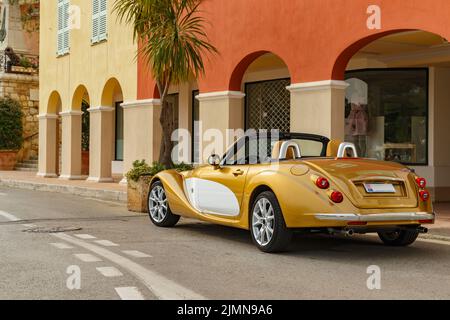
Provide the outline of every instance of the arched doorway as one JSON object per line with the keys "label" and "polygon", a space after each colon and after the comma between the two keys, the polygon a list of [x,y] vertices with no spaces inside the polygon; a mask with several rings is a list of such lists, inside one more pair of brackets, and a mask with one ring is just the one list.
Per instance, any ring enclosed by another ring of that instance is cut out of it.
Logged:
{"label": "arched doorway", "polygon": [[[72,110],[81,112],[81,123],[79,135],[81,135],[81,176],[89,176],[89,157],[90,135],[90,114],[88,110],[90,109],[90,97],[87,88],[83,85],[79,85],[75,91],[73,96],[72,103]],[[72,134],[76,134],[75,132]]]}
{"label": "arched doorway", "polygon": [[257,51],[246,56],[236,66],[231,76],[229,86],[231,90],[245,92],[242,111],[242,128],[246,129],[253,129],[278,130],[288,132],[290,129],[290,120],[291,116],[290,103],[290,94],[287,88],[291,84],[290,73],[288,67],[282,59],[273,53],[266,51]]}
{"label": "arched doorway", "polygon": [[[337,61],[334,72],[336,76],[343,76],[349,85],[346,92],[345,113],[344,119],[346,140],[356,143],[361,156],[383,160],[399,162],[414,168],[418,174],[428,179],[430,188],[437,200],[450,200],[450,154],[446,153],[450,129],[447,122],[450,118],[450,96],[448,88],[450,77],[450,45],[446,39],[439,35],[421,30],[411,30],[381,34],[374,38],[364,39],[344,52]],[[343,72],[342,61],[348,61]]]}
{"label": "arched doorway", "polygon": [[62,109],[61,97],[57,91],[53,91],[49,96],[46,111],[46,113],[39,115],[39,125],[40,129],[39,142],[39,172],[37,176],[51,178],[59,177],[61,165],[61,118],[59,115]]}

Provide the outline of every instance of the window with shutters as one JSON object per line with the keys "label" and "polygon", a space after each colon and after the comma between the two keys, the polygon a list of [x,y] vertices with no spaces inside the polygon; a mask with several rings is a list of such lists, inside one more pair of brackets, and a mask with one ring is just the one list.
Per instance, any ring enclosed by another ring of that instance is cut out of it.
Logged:
{"label": "window with shutters", "polygon": [[69,14],[70,0],[58,0],[58,6],[57,11],[58,9],[57,24],[58,22],[57,31],[57,55],[63,55],[69,53],[69,37],[70,33],[69,18]]}
{"label": "window with shutters", "polygon": [[92,20],[92,44],[97,43],[103,41],[107,39],[107,18],[108,14],[107,5],[107,0],[92,0],[92,7],[93,11]]}

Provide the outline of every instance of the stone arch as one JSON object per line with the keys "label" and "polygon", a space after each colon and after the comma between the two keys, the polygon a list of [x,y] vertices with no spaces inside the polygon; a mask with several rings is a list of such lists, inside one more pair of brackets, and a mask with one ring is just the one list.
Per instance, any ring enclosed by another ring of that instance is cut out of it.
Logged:
{"label": "stone arch", "polygon": [[[252,63],[253,63],[261,57],[267,54],[272,54],[283,62],[286,66],[289,70],[289,68],[285,60],[274,52],[266,50],[256,51],[248,54],[238,62],[230,76],[228,88],[231,91],[240,91],[243,79],[245,74]],[[291,74],[290,69],[289,72]]]}
{"label": "stone arch", "polygon": [[48,101],[47,108],[46,112],[49,114],[56,114],[62,110],[62,102],[60,94],[56,91],[52,91],[50,95]]}
{"label": "stone arch", "polygon": [[84,100],[90,104],[90,96],[86,86],[85,86],[81,84],[76,88],[72,97],[72,99],[71,110],[76,111],[81,111],[81,108],[83,100]]}
{"label": "stone arch", "polygon": [[116,78],[110,78],[105,84],[103,88],[101,99],[101,105],[104,106],[110,107],[114,107],[114,102],[117,101],[123,101],[123,92],[122,87],[119,82]]}

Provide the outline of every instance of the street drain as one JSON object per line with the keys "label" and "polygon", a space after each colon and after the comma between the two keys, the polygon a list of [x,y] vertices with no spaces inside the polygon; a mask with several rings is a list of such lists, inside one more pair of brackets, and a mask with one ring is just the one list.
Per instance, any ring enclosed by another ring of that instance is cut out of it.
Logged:
{"label": "street drain", "polygon": [[35,228],[31,228],[24,230],[23,231],[23,232],[32,233],[60,233],[67,232],[78,231],[82,230],[82,228],[76,227],[33,227]]}

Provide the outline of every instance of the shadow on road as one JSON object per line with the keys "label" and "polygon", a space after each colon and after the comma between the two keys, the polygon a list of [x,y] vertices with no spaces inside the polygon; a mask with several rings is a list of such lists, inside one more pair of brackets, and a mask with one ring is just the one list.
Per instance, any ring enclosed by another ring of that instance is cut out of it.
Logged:
{"label": "shadow on road", "polygon": [[[382,260],[404,260],[417,259],[421,260],[435,257],[445,247],[421,242],[417,242],[411,246],[407,247],[390,247],[383,245],[376,235],[359,235],[347,238],[342,236],[332,236],[317,234],[313,235],[295,234],[292,243],[286,252],[277,254],[286,257],[307,257],[313,259],[330,261],[330,259],[340,262],[347,262],[367,261],[367,259],[374,258],[379,262]],[[184,222],[177,226],[177,229],[181,229],[186,232],[200,234],[204,237],[206,237],[240,246],[242,249],[255,250],[255,252],[259,252],[253,244],[250,235],[248,231],[204,223],[198,223]]]}

